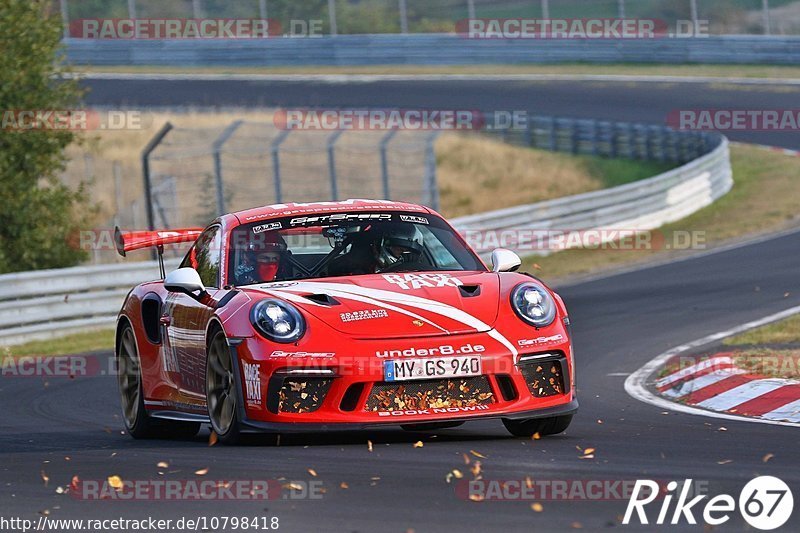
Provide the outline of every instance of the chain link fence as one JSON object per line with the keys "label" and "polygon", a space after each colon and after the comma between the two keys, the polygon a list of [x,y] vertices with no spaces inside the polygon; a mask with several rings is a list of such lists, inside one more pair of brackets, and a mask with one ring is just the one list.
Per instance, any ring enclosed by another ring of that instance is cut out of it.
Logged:
{"label": "chain link fence", "polygon": [[457,21],[469,18],[646,18],[663,20],[674,30],[678,21],[708,21],[708,31],[713,34],[800,34],[800,3],[795,0],[312,0],[304,2],[293,2],[289,0],[244,0],[237,2],[218,0],[113,0],[101,2],[94,0],[57,0],[65,22],[88,18],[267,18],[278,23],[284,33],[305,33],[318,31],[325,35],[381,33],[424,33],[453,32]]}

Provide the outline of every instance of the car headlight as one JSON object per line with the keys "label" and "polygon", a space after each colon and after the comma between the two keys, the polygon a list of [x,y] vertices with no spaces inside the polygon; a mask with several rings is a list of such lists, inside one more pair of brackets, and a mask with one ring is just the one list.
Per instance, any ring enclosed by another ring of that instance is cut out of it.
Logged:
{"label": "car headlight", "polygon": [[269,339],[281,343],[293,343],[303,336],[306,328],[305,320],[297,308],[286,302],[275,299],[264,299],[256,304],[251,310],[251,322],[260,333]]}
{"label": "car headlight", "polygon": [[554,320],[556,313],[556,306],[554,300],[546,289],[540,285],[532,282],[519,284],[513,291],[511,297],[511,303],[514,310],[519,317],[530,324],[538,328],[550,325]]}

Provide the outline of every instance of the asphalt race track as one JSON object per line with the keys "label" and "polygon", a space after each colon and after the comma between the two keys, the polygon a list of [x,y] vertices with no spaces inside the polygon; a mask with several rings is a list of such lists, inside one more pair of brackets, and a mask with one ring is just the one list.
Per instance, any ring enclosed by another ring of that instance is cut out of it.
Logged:
{"label": "asphalt race track", "polygon": [[[126,106],[134,108],[152,106],[181,107],[233,106],[256,107],[320,106],[325,107],[435,109],[526,110],[536,114],[663,124],[671,111],[683,109],[757,109],[768,110],[795,109],[800,95],[800,85],[765,85],[722,83],[611,82],[605,81],[506,81],[474,79],[458,80],[341,81],[334,77],[332,82],[271,80],[207,79],[151,79],[134,75],[126,78],[108,79],[88,79],[83,82],[89,90],[86,101],[89,106]],[[796,132],[739,132],[725,132],[731,140],[795,148],[800,147],[800,135]]]}
{"label": "asphalt race track", "polygon": [[[666,349],[799,304],[800,231],[690,259],[559,288],[571,312],[577,358],[578,394],[582,408],[566,434],[535,441],[509,437],[499,421],[472,422],[460,428],[425,434],[395,430],[317,435],[257,438],[240,447],[207,446],[207,432],[193,441],[135,441],[122,434],[115,378],[106,375],[89,378],[3,378],[0,382],[0,469],[4,483],[0,490],[0,515],[36,518],[46,508],[56,518],[240,516],[279,516],[281,530],[296,531],[553,531],[569,529],[577,522],[587,531],[619,529],[650,531],[653,527],[618,526],[627,501],[542,502],[543,512],[535,513],[527,502],[475,502],[458,497],[445,477],[454,468],[473,478],[461,454],[482,453],[482,473],[485,479],[518,480],[633,480],[639,478],[707,481],[710,494],[737,494],[745,482],[758,475],[777,475],[795,489],[800,488],[800,471],[796,459],[797,429],[671,413],[631,399],[622,388],[626,376]],[[455,89],[436,84],[408,84],[403,87],[287,86],[241,83],[226,91],[223,84],[182,85],[169,83],[147,89],[138,82],[124,84],[92,81],[91,105],[199,104],[242,105],[396,105],[509,107],[530,103],[551,114],[663,122],[664,111],[684,106],[724,108],[791,108],[797,93],[759,86],[713,93],[708,87],[673,84],[657,87],[641,84],[578,86],[571,84],[472,84]],[[194,471],[208,467],[208,480],[273,479],[321,481],[327,492],[318,500],[251,502],[90,502],[55,493],[76,475],[85,480],[104,480],[115,473],[125,479],[196,479]],[[795,134],[742,134],[740,140],[799,147]],[[744,530],[746,525],[736,512],[722,530]],[[787,531],[800,529],[800,513],[795,512]],[[596,448],[594,459],[579,459],[585,448]],[[161,460],[170,463],[163,478],[156,466]],[[659,511],[648,507],[651,521]],[[50,478],[46,487],[41,472]]]}

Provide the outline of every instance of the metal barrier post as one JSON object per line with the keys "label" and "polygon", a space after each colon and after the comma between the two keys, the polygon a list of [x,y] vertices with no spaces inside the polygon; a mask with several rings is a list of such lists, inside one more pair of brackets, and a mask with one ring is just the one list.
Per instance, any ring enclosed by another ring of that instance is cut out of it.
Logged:
{"label": "metal barrier post", "polygon": [[327,140],[328,163],[331,191],[331,197],[333,201],[338,200],[338,189],[335,159],[335,143],[345,130],[337,130]]}
{"label": "metal barrier post", "polygon": [[273,141],[271,145],[271,153],[273,165],[274,184],[275,194],[275,203],[282,203],[282,194],[280,170],[279,152],[280,146],[285,139],[287,138],[291,131],[292,130],[283,130]]}
{"label": "metal barrier post", "polygon": [[379,144],[381,167],[381,172],[383,188],[383,199],[390,200],[389,174],[388,170],[387,151],[387,146],[393,137],[397,134],[397,130],[391,130],[383,136]]}
{"label": "metal barrier post", "polygon": [[154,213],[152,199],[152,186],[149,159],[152,152],[158,146],[173,127],[172,123],[167,122],[162,127],[148,143],[143,150],[141,156],[143,174],[148,230],[155,230],[155,226]]}
{"label": "metal barrier post", "polygon": [[427,195],[430,200],[430,206],[435,210],[439,210],[439,194],[436,176],[436,162],[435,149],[434,144],[440,132],[435,131],[430,134],[426,140],[425,159],[425,182],[427,191]]}
{"label": "metal barrier post", "polygon": [[230,124],[215,140],[212,145],[213,153],[214,169],[216,184],[216,190],[217,210],[219,215],[225,214],[224,183],[222,173],[221,152],[224,144],[235,132],[239,128],[244,121],[238,120]]}

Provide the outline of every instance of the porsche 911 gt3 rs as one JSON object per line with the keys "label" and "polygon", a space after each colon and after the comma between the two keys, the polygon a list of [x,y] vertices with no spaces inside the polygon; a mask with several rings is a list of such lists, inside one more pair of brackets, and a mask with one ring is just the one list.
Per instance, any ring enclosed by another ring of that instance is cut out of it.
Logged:
{"label": "porsche 911 gt3 rs", "polygon": [[380,200],[330,202],[278,204],[220,216],[206,228],[117,233],[117,248],[122,255],[137,249],[193,241],[179,268],[158,280],[137,285],[126,298],[117,320],[116,341],[120,392],[125,424],[131,436],[195,435],[202,424],[209,424],[221,442],[234,443],[242,433],[340,430],[395,425],[410,429],[453,427],[470,420],[497,418],[516,436],[546,435],[565,431],[578,407],[574,389],[574,364],[567,311],[560,297],[534,276],[516,272],[521,260],[511,250],[495,249],[490,269],[440,214],[419,205]]}

